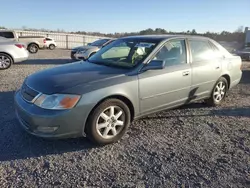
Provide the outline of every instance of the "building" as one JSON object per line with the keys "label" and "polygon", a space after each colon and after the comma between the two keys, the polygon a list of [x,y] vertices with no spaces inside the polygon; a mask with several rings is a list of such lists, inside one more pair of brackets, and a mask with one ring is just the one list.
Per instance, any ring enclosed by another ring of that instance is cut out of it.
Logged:
{"label": "building", "polygon": [[246,27],[245,30],[245,46],[246,46],[250,47],[250,28],[248,27]]}

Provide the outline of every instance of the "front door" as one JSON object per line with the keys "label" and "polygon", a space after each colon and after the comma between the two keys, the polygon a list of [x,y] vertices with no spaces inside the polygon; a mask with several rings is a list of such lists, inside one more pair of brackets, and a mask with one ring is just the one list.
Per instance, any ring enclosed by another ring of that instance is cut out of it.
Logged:
{"label": "front door", "polygon": [[140,74],[139,75],[139,82],[140,104],[140,109],[142,114],[146,114],[163,109],[175,106],[178,106],[187,102],[189,97],[191,84],[191,68],[187,61],[187,55],[186,44],[184,39],[173,39],[175,40],[168,41],[158,52],[153,59],[162,60],[166,61],[166,65],[164,69],[156,70],[149,70]]}

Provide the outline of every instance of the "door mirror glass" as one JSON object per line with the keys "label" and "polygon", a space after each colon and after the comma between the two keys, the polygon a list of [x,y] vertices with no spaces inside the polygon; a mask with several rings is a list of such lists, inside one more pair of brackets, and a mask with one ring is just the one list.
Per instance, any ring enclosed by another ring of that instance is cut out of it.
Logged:
{"label": "door mirror glass", "polygon": [[165,61],[161,60],[153,60],[151,61],[146,65],[143,67],[142,71],[152,70],[156,70],[163,69],[165,66]]}

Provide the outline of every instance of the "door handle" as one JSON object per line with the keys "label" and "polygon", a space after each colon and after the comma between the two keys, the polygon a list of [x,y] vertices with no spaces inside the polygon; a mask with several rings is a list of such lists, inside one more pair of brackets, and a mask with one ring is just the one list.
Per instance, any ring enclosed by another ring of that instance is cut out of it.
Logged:
{"label": "door handle", "polygon": [[220,67],[221,66],[217,66],[216,69],[219,69]]}
{"label": "door handle", "polygon": [[181,74],[184,76],[188,76],[189,75],[189,71],[186,71]]}

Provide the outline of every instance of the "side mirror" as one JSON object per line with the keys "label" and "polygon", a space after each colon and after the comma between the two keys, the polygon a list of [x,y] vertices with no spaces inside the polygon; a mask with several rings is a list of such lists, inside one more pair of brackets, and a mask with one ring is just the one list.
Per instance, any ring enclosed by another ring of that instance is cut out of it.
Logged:
{"label": "side mirror", "polygon": [[87,46],[91,45],[91,43],[87,43]]}
{"label": "side mirror", "polygon": [[142,70],[143,72],[149,70],[155,70],[164,69],[165,65],[165,61],[161,60],[152,60],[142,68]]}

